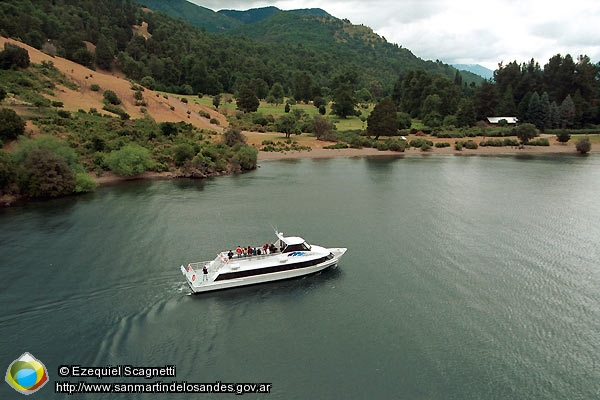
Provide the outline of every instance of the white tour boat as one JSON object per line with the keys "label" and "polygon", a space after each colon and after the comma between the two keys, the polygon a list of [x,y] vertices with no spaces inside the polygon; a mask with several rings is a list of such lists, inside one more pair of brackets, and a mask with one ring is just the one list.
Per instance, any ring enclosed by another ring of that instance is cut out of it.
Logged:
{"label": "white tour boat", "polygon": [[277,237],[276,243],[257,248],[246,248],[245,252],[240,248],[220,252],[214,260],[210,261],[190,263],[186,267],[181,265],[180,269],[193,293],[198,293],[297,277],[314,273],[335,265],[346,251],[346,248],[325,248],[320,246],[308,244],[303,238],[293,236],[285,237],[281,232],[275,232]]}

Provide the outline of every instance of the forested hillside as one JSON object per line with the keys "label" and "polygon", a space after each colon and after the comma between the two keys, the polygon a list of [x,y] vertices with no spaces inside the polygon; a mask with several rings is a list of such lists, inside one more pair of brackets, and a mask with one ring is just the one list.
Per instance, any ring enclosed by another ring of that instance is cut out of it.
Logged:
{"label": "forested hillside", "polygon": [[[26,0],[18,2],[0,2],[1,34],[19,39],[33,46],[89,66],[96,66],[103,69],[110,68],[116,57],[116,65],[132,79],[139,80],[147,75],[154,79],[156,88],[172,92],[217,94],[223,92],[234,92],[242,81],[254,80],[253,86],[267,86],[268,90],[276,83],[281,84],[287,95],[293,96],[294,77],[303,72],[311,75],[315,85],[314,96],[325,94],[335,77],[350,70],[357,71],[356,90],[363,88],[373,91],[375,99],[390,94],[395,81],[407,71],[416,68],[453,77],[455,69],[439,62],[424,61],[415,56],[408,50],[387,42],[366,27],[353,25],[333,17],[311,15],[309,11],[293,12],[278,12],[253,24],[238,24],[237,28],[232,29],[237,19],[196,6],[197,13],[184,9],[189,16],[204,14],[232,23],[220,24],[229,34],[214,34],[171,18],[160,12],[143,11],[138,4],[129,0],[66,0],[59,2],[48,0]],[[148,23],[148,38],[133,34],[131,26]],[[191,3],[163,2],[163,8],[173,9],[179,4],[189,7]]]}

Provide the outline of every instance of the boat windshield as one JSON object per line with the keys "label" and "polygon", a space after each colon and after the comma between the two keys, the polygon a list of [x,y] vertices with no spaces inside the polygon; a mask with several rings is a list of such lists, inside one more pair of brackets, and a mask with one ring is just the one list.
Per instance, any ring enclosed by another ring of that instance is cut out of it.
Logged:
{"label": "boat windshield", "polygon": [[282,252],[285,253],[289,252],[302,251],[310,251],[311,249],[310,245],[305,242],[301,242],[303,243],[295,244],[290,244],[285,247]]}

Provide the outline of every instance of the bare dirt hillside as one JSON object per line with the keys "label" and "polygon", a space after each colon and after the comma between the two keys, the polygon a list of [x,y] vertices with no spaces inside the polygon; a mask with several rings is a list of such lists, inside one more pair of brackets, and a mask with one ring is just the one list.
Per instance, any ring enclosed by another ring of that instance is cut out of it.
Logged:
{"label": "bare dirt hillside", "polygon": [[[43,61],[51,61],[57,69],[61,71],[78,86],[78,90],[73,90],[60,86],[55,89],[53,97],[47,96],[52,100],[64,102],[64,109],[74,111],[81,109],[87,111],[91,108],[95,108],[101,112],[103,105],[103,90],[113,90],[122,101],[122,108],[133,118],[143,118],[142,108],[146,109],[148,114],[158,122],[177,122],[182,121],[190,123],[199,128],[210,129],[221,132],[227,124],[225,117],[211,108],[190,102],[186,104],[173,95],[166,98],[161,94],[147,89],[143,92],[143,98],[148,104],[144,107],[135,106],[134,92],[131,88],[131,82],[125,79],[121,73],[96,70],[95,71],[73,62],[59,57],[53,57],[23,43],[4,37],[0,37],[0,48],[3,48],[6,42],[14,44],[24,48],[28,51],[31,62],[39,64]],[[211,124],[208,119],[199,115],[199,111],[206,112],[219,121],[220,125]],[[99,92],[90,90],[91,84],[97,84],[100,88]]]}

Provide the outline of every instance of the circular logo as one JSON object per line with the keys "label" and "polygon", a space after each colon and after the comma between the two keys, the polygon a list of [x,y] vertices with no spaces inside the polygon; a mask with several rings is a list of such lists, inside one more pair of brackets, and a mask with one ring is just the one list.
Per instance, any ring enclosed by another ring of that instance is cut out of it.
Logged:
{"label": "circular logo", "polygon": [[35,392],[45,385],[48,381],[48,376],[45,366],[38,360],[29,353],[25,352],[20,358],[16,360],[8,367],[5,380],[14,389],[19,392],[27,395]]}

